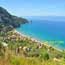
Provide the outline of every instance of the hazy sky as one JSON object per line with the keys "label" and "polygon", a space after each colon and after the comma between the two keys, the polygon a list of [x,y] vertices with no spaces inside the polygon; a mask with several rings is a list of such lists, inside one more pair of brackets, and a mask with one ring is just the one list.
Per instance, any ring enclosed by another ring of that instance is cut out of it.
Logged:
{"label": "hazy sky", "polygon": [[1,6],[8,10],[9,12],[18,16],[65,16],[65,0],[0,0],[0,6]]}

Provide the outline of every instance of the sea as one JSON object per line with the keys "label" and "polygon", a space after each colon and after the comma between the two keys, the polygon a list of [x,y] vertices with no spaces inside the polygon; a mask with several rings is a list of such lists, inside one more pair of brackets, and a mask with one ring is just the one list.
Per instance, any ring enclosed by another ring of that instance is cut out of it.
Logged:
{"label": "sea", "polygon": [[49,45],[50,45],[56,48],[63,50],[65,50],[65,17],[60,17],[56,16],[52,17],[54,16],[27,16],[22,18],[25,18],[30,22],[22,25],[21,23],[21,26],[18,28],[16,28],[17,31],[31,37],[36,39],[44,43],[45,42]]}

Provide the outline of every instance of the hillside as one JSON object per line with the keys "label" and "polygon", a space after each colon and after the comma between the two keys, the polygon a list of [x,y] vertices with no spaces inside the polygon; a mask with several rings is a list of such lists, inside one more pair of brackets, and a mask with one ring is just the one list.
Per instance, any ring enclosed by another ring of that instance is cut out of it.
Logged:
{"label": "hillside", "polygon": [[19,27],[20,25],[21,24],[28,23],[28,21],[26,19],[12,15],[5,9],[1,7],[0,8],[0,31],[4,31],[4,32],[12,29],[13,28]]}

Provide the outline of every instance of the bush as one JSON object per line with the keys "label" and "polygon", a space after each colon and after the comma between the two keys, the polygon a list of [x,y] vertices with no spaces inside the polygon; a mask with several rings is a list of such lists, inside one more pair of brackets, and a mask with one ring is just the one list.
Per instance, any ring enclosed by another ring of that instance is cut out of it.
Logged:
{"label": "bush", "polygon": [[11,58],[10,61],[11,64],[14,65],[20,65],[20,61],[16,58]]}
{"label": "bush", "polygon": [[0,43],[0,56],[4,56],[4,50],[1,40]]}
{"label": "bush", "polygon": [[43,52],[43,54],[42,52],[40,58],[45,60],[49,60],[49,54],[47,52]]}

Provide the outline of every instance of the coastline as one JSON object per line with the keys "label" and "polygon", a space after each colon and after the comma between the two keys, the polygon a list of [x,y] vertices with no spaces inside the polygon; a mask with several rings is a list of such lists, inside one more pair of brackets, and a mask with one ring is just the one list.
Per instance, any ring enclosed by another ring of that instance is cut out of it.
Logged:
{"label": "coastline", "polygon": [[48,42],[43,42],[39,40],[37,40],[37,39],[24,34],[25,33],[22,33],[18,32],[15,28],[13,31],[18,34],[22,36],[23,37],[30,39],[31,41],[35,41],[37,43],[45,44],[43,45],[49,48],[50,47],[51,47],[56,50],[62,52],[63,50],[56,48],[48,44]]}

